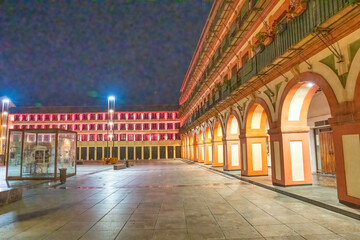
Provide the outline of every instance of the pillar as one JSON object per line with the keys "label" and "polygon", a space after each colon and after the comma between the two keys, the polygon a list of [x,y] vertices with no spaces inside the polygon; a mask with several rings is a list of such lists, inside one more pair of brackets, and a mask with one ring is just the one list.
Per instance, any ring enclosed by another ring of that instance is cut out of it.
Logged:
{"label": "pillar", "polygon": [[292,132],[282,132],[279,130],[269,130],[270,137],[271,159],[272,182],[276,185],[286,186],[299,185],[312,184],[311,160],[310,157],[310,148],[309,131],[307,130]]}
{"label": "pillar", "polygon": [[157,159],[160,160],[160,146],[157,146],[157,151],[158,155],[157,153]]}
{"label": "pillar", "polygon": [[[267,134],[240,134],[241,154],[242,164],[243,166],[241,170],[241,174],[247,176],[255,176],[268,175],[267,156],[266,140]],[[240,131],[245,133],[245,130]]]}
{"label": "pillar", "polygon": [[337,183],[338,199],[343,202],[360,205],[360,174],[359,176],[360,168],[360,113],[352,114],[351,118],[346,116],[341,116],[342,120],[330,119],[329,120],[333,130],[334,146],[336,162],[336,173]]}
{"label": "pillar", "polygon": [[198,157],[199,155],[198,162],[200,163],[204,163],[204,146],[206,145],[202,144],[199,144],[198,147]]}
{"label": "pillar", "polygon": [[204,144],[205,146],[205,161],[204,161],[206,165],[211,165],[213,161],[213,152],[212,143],[206,143]]}
{"label": "pillar", "polygon": [[226,140],[224,145],[226,150],[226,160],[224,166],[224,170],[241,170],[241,163],[240,158],[241,154],[240,145],[240,139],[235,140],[231,139],[233,140]]}
{"label": "pillar", "polygon": [[213,159],[212,166],[214,167],[223,166],[224,160],[224,145],[223,141],[212,141],[213,151]]}

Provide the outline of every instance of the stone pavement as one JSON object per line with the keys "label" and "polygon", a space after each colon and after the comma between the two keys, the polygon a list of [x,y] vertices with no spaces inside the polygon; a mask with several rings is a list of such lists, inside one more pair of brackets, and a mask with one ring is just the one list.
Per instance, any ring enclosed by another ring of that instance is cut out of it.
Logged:
{"label": "stone pavement", "polygon": [[88,166],[78,166],[88,173],[69,178],[66,184],[55,188],[49,187],[43,184],[25,191],[27,199],[0,208],[0,239],[130,239],[167,239],[171,240],[182,239],[360,239],[360,222],[342,215],[320,208],[263,188],[235,179],[231,177],[176,160],[158,161],[142,161],[134,167],[123,170],[104,169],[98,173],[95,168],[88,170]]}
{"label": "stone pavement", "polygon": [[317,174],[313,174],[313,185],[293,186],[287,187],[277,186],[272,184],[271,173],[271,169],[269,169],[269,176],[258,176],[252,177],[242,176],[240,171],[224,171],[223,167],[213,167],[210,165],[204,165],[203,163],[199,163],[193,162],[189,160],[184,160],[185,162],[198,165],[200,167],[207,168],[219,172],[223,172],[227,175],[234,176],[245,181],[270,189],[287,194],[298,199],[302,199],[307,202],[312,203],[318,206],[321,206],[325,208],[354,218],[360,220],[360,208],[346,205],[339,202],[337,195],[336,182],[336,177]]}

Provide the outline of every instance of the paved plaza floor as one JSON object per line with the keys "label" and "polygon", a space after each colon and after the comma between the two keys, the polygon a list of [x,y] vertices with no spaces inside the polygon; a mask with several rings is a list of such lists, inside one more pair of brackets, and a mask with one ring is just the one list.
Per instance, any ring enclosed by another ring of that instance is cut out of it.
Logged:
{"label": "paved plaza floor", "polygon": [[63,240],[78,239],[167,239],[171,240],[182,239],[360,239],[360,221],[317,207],[283,195],[198,166],[178,160],[156,161],[142,161],[131,168],[115,171],[107,166],[78,166],[79,174],[68,179],[65,185],[50,187],[48,183],[38,184],[24,191],[23,200],[0,208],[0,239],[59,239]]}

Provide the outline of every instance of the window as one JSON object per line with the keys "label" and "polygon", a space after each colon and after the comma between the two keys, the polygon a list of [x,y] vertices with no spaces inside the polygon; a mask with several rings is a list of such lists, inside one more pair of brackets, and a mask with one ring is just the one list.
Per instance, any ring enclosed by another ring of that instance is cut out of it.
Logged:
{"label": "window", "polygon": [[101,124],[97,124],[97,130],[103,130],[103,125]]}
{"label": "window", "polygon": [[157,113],[151,113],[151,119],[157,119]]}
{"label": "window", "polygon": [[160,131],[161,130],[165,129],[165,123],[160,123],[159,126]]}
{"label": "window", "polygon": [[102,134],[98,134],[97,137],[97,141],[102,141]]}
{"label": "window", "polygon": [[132,124],[128,124],[128,130],[134,130],[134,125]]}
{"label": "window", "polygon": [[159,134],[159,140],[165,140],[165,134]]}
{"label": "window", "polygon": [[136,119],[141,119],[141,113],[136,113]]}
{"label": "window", "polygon": [[72,130],[72,125],[68,124],[67,126],[67,130]]}
{"label": "window", "polygon": [[81,137],[81,141],[88,141],[88,137],[87,136],[89,135],[85,134],[82,134]]}
{"label": "window", "polygon": [[96,120],[96,115],[94,114],[90,114],[90,120]]}
{"label": "window", "polygon": [[60,129],[64,129],[65,130],[67,126],[64,124],[60,126]]}
{"label": "window", "polygon": [[14,117],[14,121],[20,121],[20,116],[19,115],[15,115]]}
{"label": "window", "polygon": [[22,121],[27,121],[27,115],[22,115]]}
{"label": "window", "polygon": [[60,116],[60,121],[65,121],[65,115],[63,114],[61,115]]}
{"label": "window", "polygon": [[167,129],[173,129],[173,123],[167,123]]}
{"label": "window", "polygon": [[178,113],[176,111],[175,115],[175,119],[178,119]]}
{"label": "window", "polygon": [[45,115],[44,120],[46,121],[50,121],[50,115],[46,114],[48,115]]}
{"label": "window", "polygon": [[171,113],[167,113],[167,119],[173,119],[173,114]]}
{"label": "window", "polygon": [[133,113],[129,113],[128,115],[128,119],[131,120],[135,119],[134,118],[134,114]]}
{"label": "window", "polygon": [[95,124],[90,124],[89,126],[89,130],[95,130]]}
{"label": "window", "polygon": [[149,113],[144,113],[143,115],[143,119],[149,119]]}
{"label": "window", "polygon": [[129,134],[128,137],[128,141],[134,141],[134,134]]}
{"label": "window", "polygon": [[135,134],[135,141],[142,141],[142,135],[140,134]]}
{"label": "window", "polygon": [[88,130],[88,125],[87,124],[83,124],[82,127],[83,132],[84,131]]}
{"label": "window", "polygon": [[158,139],[158,134],[151,134],[151,139],[149,140],[153,141],[157,141]]}
{"label": "window", "polygon": [[80,125],[79,124],[75,124],[74,126],[74,130],[80,130]]}
{"label": "window", "polygon": [[113,114],[113,119],[116,120],[118,119],[118,114],[116,113]]}
{"label": "window", "polygon": [[120,130],[126,130],[126,125],[124,124],[120,124]]}
{"label": "window", "polygon": [[35,116],[34,115],[30,115],[29,118],[30,121],[35,121]]}
{"label": "window", "polygon": [[157,130],[158,128],[158,127],[157,123],[152,123],[151,126],[152,131],[153,130]]}
{"label": "window", "polygon": [[73,120],[72,114],[67,114],[67,119],[68,121]]}
{"label": "window", "polygon": [[58,115],[52,115],[52,121],[58,121]]}
{"label": "window", "polygon": [[105,115],[105,120],[109,120],[110,115],[111,114],[107,113]]}
{"label": "window", "polygon": [[175,140],[180,140],[180,136],[177,132],[175,135]]}
{"label": "window", "polygon": [[173,135],[174,134],[170,133],[168,134],[167,135],[167,139],[169,140],[173,140]]}
{"label": "window", "polygon": [[113,127],[114,130],[118,130],[118,124],[114,124]]}
{"label": "window", "polygon": [[82,120],[88,120],[88,114],[82,114]]}
{"label": "window", "polygon": [[37,115],[37,121],[42,121],[42,115]]}
{"label": "window", "polygon": [[150,138],[149,134],[144,134],[143,137],[143,141],[149,141],[150,139],[148,138]]}
{"label": "window", "polygon": [[110,128],[108,124],[105,124],[105,129],[103,130],[110,130]]}
{"label": "window", "polygon": [[179,123],[175,123],[175,129],[180,129],[180,123],[178,122]]}
{"label": "window", "polygon": [[74,120],[80,120],[80,114],[75,114],[74,116]]}
{"label": "window", "polygon": [[164,119],[165,115],[164,113],[160,113],[159,116],[160,119]]}
{"label": "window", "polygon": [[[23,126],[20,128],[25,129],[27,128],[27,125],[21,125]],[[46,126],[48,126],[47,124]]]}
{"label": "window", "polygon": [[149,130],[149,125],[150,124],[147,123],[143,124],[143,130]]}
{"label": "window", "polygon": [[103,120],[103,114],[97,114],[97,119],[99,120]]}
{"label": "window", "polygon": [[19,129],[19,125],[14,125],[14,129]]}
{"label": "window", "polygon": [[90,134],[90,139],[88,140],[93,141],[95,140],[95,134]]}
{"label": "window", "polygon": [[126,120],[126,114],[125,113],[121,113],[120,115],[120,119],[124,120],[125,118]]}
{"label": "window", "polygon": [[136,129],[137,130],[143,130],[141,128],[141,124],[137,124],[135,125]]}
{"label": "window", "polygon": [[[29,125],[29,129],[34,129],[34,125]],[[54,124],[53,127],[54,129]]]}
{"label": "window", "polygon": [[120,141],[126,141],[126,134],[120,134]]}

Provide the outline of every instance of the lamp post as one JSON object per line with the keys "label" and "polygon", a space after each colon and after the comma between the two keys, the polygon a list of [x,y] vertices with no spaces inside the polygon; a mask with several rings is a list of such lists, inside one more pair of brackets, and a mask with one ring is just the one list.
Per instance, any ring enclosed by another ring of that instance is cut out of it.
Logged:
{"label": "lamp post", "polygon": [[[109,98],[108,96],[108,102],[107,123],[107,157],[110,157],[109,141],[110,137],[112,142],[112,147],[114,147],[114,129],[113,125],[114,125],[113,121],[113,117],[115,110],[115,98],[114,96],[110,96]],[[109,133],[110,131],[111,129],[111,133]]]}
{"label": "lamp post", "polygon": [[1,164],[5,164],[6,162],[6,154],[7,146],[8,128],[8,120],[9,112],[10,100],[7,98],[6,98],[2,100],[2,105],[1,124],[1,147],[0,152],[1,150],[1,155],[3,156],[1,160]]}

